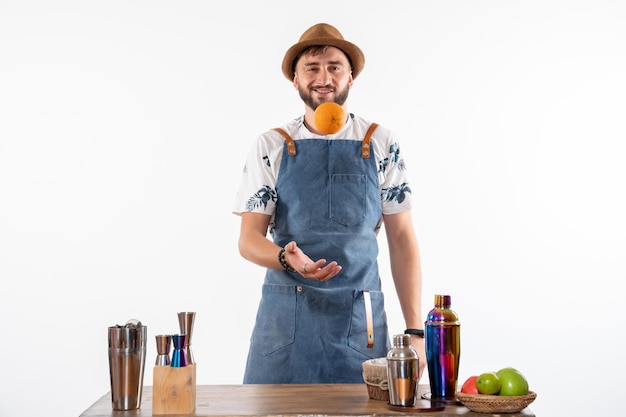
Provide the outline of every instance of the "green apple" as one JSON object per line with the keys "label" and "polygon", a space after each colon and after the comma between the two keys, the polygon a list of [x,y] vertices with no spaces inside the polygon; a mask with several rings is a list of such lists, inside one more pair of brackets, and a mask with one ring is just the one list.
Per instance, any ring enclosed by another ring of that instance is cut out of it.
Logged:
{"label": "green apple", "polygon": [[501,388],[501,383],[498,376],[495,372],[487,372],[479,375],[476,380],[476,385],[477,389],[480,394],[493,395],[497,395]]}
{"label": "green apple", "polygon": [[507,367],[496,372],[501,385],[499,395],[504,396],[518,396],[527,395],[529,390],[527,381],[523,374],[516,369],[511,367]]}

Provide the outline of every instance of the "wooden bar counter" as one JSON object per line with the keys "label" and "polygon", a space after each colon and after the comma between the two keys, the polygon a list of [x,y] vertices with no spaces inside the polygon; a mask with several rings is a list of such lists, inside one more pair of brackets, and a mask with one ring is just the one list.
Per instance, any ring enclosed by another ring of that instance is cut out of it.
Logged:
{"label": "wooden bar counter", "polygon": [[[464,416],[488,417],[493,415],[473,412],[461,405],[447,404],[442,411],[411,411],[407,412],[390,410],[386,402],[369,398],[365,384],[286,384],[282,385],[247,384],[243,385],[198,385],[196,392],[196,408],[194,413],[175,417],[186,417],[235,416],[239,417],[256,416],[281,417],[304,416],[402,416],[402,415],[447,417]],[[131,411],[112,411],[111,394],[107,393],[81,414],[80,417],[152,417],[152,386],[143,386],[141,409]],[[531,410],[527,408],[518,413],[506,413],[506,417],[535,417]],[[420,395],[429,389],[428,385],[420,385],[419,390]]]}

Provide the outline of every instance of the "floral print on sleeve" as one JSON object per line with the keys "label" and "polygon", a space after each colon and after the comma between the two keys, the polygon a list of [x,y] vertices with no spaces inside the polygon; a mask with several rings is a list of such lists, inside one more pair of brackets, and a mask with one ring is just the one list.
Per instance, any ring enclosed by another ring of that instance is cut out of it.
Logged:
{"label": "floral print on sleeve", "polygon": [[399,143],[392,140],[388,146],[386,155],[379,160],[378,167],[379,173],[386,179],[381,185],[381,199],[382,203],[396,203],[396,208],[391,211],[399,209],[403,203],[409,203],[409,196],[412,192],[407,180],[405,173],[406,169],[405,162],[401,155]]}
{"label": "floral print on sleeve", "polygon": [[267,209],[268,202],[277,202],[277,194],[275,190],[269,186],[265,185],[260,189],[251,197],[248,200],[246,204],[246,211],[253,211],[262,205],[264,209]]}
{"label": "floral print on sleeve", "polygon": [[381,192],[381,197],[382,201],[386,202],[395,201],[399,203],[403,203],[406,197],[406,193],[411,193],[411,190],[407,183],[402,183],[402,184],[388,188],[383,188]]}

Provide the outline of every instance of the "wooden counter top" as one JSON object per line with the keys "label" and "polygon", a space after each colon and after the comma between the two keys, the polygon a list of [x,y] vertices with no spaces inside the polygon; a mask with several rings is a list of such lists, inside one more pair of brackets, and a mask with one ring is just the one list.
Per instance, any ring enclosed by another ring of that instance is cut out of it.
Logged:
{"label": "wooden counter top", "polygon": [[[370,399],[365,384],[286,384],[282,385],[247,384],[243,385],[197,385],[196,390],[196,413],[184,415],[193,417],[228,416],[246,417],[251,416],[291,417],[304,415],[311,416],[400,416],[405,415],[443,417],[464,416],[489,417],[489,414],[472,412],[462,405],[446,405],[443,411],[424,411],[407,413],[388,410],[387,402]],[[113,411],[110,393],[105,394],[88,409],[83,412],[80,417],[152,417],[152,386],[144,386],[143,391],[141,409],[132,411]],[[520,412],[506,414],[507,417],[535,417],[531,410],[527,408]],[[430,389],[427,385],[420,385],[419,394]],[[423,404],[430,404],[424,400]]]}

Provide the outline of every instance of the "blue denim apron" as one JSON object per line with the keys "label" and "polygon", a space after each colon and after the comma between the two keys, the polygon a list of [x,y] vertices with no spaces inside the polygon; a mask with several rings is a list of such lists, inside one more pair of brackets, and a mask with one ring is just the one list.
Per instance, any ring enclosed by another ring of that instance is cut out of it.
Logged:
{"label": "blue denim apron", "polygon": [[[362,142],[342,139],[307,139],[294,142],[287,136],[276,186],[278,196],[273,233],[274,242],[282,247],[292,240],[313,260],[324,258],[328,261],[336,260],[343,268],[337,276],[325,282],[318,282],[284,270],[267,270],[248,355],[244,383],[362,383],[362,363],[368,359],[386,356],[390,346],[385,309],[377,262],[378,248],[376,235],[382,209],[376,159],[362,156]],[[303,265],[291,265],[298,270]],[[373,322],[368,323],[368,314]]]}

